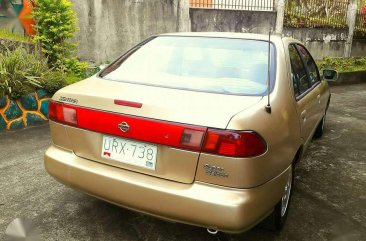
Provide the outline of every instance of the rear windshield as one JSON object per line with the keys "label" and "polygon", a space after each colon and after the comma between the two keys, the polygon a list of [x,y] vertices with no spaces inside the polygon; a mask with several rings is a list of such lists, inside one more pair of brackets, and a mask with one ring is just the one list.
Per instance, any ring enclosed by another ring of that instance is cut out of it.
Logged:
{"label": "rear windshield", "polygon": [[[241,95],[264,95],[267,90],[268,43],[264,41],[241,39],[196,37],[162,36],[155,38],[138,48],[133,53],[123,57],[107,68],[100,75],[104,78],[110,80],[171,88],[226,94]],[[271,85],[273,86],[275,75],[275,50],[271,43]]]}

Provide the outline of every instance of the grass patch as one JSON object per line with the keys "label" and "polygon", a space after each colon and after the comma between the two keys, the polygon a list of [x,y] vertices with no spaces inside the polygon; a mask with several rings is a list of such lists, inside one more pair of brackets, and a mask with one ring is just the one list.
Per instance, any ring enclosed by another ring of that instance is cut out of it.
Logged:
{"label": "grass patch", "polygon": [[324,60],[317,61],[317,64],[321,73],[323,69],[334,69],[341,73],[345,72],[366,71],[366,59],[365,57],[361,58],[357,58],[353,57],[349,58],[334,58],[326,56],[322,59]]}
{"label": "grass patch", "polygon": [[8,30],[4,29],[0,29],[0,37],[1,39],[5,39],[14,41],[27,42],[27,43],[31,42],[30,38],[14,33],[13,33]]}

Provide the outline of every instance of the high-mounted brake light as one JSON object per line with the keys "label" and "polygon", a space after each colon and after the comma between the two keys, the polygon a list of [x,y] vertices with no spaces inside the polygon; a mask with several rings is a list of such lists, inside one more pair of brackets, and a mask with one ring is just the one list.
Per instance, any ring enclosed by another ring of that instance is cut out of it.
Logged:
{"label": "high-mounted brake light", "polygon": [[142,103],[135,102],[122,100],[114,100],[114,104],[124,106],[136,108],[140,108],[142,107]]}
{"label": "high-mounted brake light", "polygon": [[224,130],[208,129],[205,138],[203,145],[202,151],[208,153],[226,156],[239,157],[251,157],[260,155],[264,153],[267,149],[266,145],[264,141],[257,133],[250,131],[244,131],[240,132]]}

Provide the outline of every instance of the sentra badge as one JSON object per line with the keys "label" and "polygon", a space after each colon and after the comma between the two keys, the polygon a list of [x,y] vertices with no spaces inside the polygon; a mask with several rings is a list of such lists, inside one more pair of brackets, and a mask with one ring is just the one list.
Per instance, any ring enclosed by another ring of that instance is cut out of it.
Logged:
{"label": "sentra badge", "polygon": [[77,104],[78,102],[78,100],[73,98],[65,97],[61,96],[59,99],[59,101],[64,102],[72,103],[73,104]]}
{"label": "sentra badge", "polygon": [[226,173],[224,168],[223,167],[215,166],[207,164],[205,164],[204,167],[206,175],[218,177],[226,177],[226,179],[229,175]]}

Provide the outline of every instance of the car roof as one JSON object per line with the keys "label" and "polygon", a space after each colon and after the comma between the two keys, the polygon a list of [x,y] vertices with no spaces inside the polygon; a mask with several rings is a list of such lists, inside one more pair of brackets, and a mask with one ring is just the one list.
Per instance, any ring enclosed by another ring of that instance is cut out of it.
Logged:
{"label": "car roof", "polygon": [[[264,34],[243,33],[227,32],[179,32],[177,33],[170,33],[162,34],[159,36],[183,36],[202,37],[212,37],[231,38],[254,39],[263,40],[268,40],[268,35]],[[271,38],[280,38],[280,36],[278,35],[271,35]]]}
{"label": "car roof", "polygon": [[[207,37],[228,38],[234,38],[247,39],[262,40],[266,41],[270,37],[266,34],[243,33],[231,32],[178,32],[176,33],[168,33],[157,35],[160,36],[178,36],[199,37]],[[271,40],[279,40],[285,42],[295,42],[302,43],[298,40],[293,38],[287,37],[282,37],[282,36],[278,34],[274,34],[272,35],[271,36]]]}

